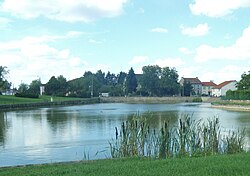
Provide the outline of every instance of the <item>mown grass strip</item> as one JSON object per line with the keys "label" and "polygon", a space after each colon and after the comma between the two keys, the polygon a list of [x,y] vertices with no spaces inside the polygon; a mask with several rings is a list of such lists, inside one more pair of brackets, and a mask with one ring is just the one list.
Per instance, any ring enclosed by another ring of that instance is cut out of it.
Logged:
{"label": "mown grass strip", "polygon": [[40,176],[71,176],[94,175],[110,176],[115,175],[123,176],[128,175],[138,176],[143,175],[143,176],[152,175],[164,176],[167,175],[188,175],[192,176],[209,175],[249,175],[250,171],[250,153],[239,153],[241,154],[227,155],[216,155],[207,157],[189,158],[179,158],[160,160],[154,159],[140,158],[110,159],[85,162],[64,163],[58,164],[37,165],[21,167],[0,168],[0,175],[9,176],[29,176],[33,175]]}

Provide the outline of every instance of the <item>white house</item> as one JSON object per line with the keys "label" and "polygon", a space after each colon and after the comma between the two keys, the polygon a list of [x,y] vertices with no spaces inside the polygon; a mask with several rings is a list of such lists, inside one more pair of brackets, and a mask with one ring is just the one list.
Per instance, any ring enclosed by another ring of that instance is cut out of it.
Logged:
{"label": "white house", "polygon": [[221,84],[220,84],[212,88],[212,96],[219,97],[221,96],[225,96],[227,91],[230,90],[235,90],[237,89],[236,86],[237,81],[233,80],[229,81],[222,82]]}
{"label": "white house", "polygon": [[218,86],[212,81],[208,82],[202,82],[202,95],[211,96],[212,94],[212,89],[216,86]]}

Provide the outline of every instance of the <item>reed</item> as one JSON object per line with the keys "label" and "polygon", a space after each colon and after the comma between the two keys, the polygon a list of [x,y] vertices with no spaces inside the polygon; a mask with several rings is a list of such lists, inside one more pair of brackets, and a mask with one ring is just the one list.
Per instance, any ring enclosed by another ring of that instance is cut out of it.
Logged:
{"label": "reed", "polygon": [[168,158],[190,156],[188,157],[199,156],[203,156],[221,154],[229,154],[241,152],[245,150],[245,132],[240,130],[236,131],[229,131],[222,136],[221,131],[220,123],[218,118],[209,119],[205,122],[201,120],[195,121],[189,115],[185,115],[178,120],[178,125],[174,126],[170,126],[169,122],[162,123],[161,128],[157,129],[151,127],[148,119],[152,118],[152,113],[142,115],[138,113],[122,124],[119,131],[117,127],[115,127],[115,139],[109,142],[110,146],[111,155],[113,158],[132,157],[142,157],[159,158],[163,159]]}

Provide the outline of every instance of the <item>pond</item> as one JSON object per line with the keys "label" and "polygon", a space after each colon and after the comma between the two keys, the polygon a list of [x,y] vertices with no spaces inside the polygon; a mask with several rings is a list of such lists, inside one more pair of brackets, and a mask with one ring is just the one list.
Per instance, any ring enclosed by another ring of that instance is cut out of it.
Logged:
{"label": "pond", "polygon": [[151,112],[153,120],[151,125],[155,128],[160,128],[163,121],[168,121],[173,125],[177,125],[178,119],[188,113],[194,119],[206,119],[215,117],[219,117],[221,124],[222,130],[227,130],[240,128],[241,129],[246,128],[248,145],[250,140],[250,112],[237,112],[211,108],[211,105],[206,103],[183,103],[181,104],[97,104],[77,106],[45,108],[27,110],[21,110],[5,112],[0,112],[0,167],[33,164],[49,163],[69,161],[101,159],[110,157],[109,143],[115,136],[115,127],[120,128],[122,122],[127,120],[132,115],[137,113],[141,114]]}

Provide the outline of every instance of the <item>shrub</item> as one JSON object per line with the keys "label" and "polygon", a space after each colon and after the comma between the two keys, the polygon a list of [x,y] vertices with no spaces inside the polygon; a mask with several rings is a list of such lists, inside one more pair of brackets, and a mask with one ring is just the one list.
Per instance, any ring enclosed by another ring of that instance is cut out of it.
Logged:
{"label": "shrub", "polygon": [[202,102],[202,98],[200,97],[196,97],[198,98],[195,98],[191,101],[194,102]]}
{"label": "shrub", "polygon": [[37,94],[26,92],[22,92],[24,93],[16,93],[15,95],[16,97],[29,98],[39,98],[39,95]]}

